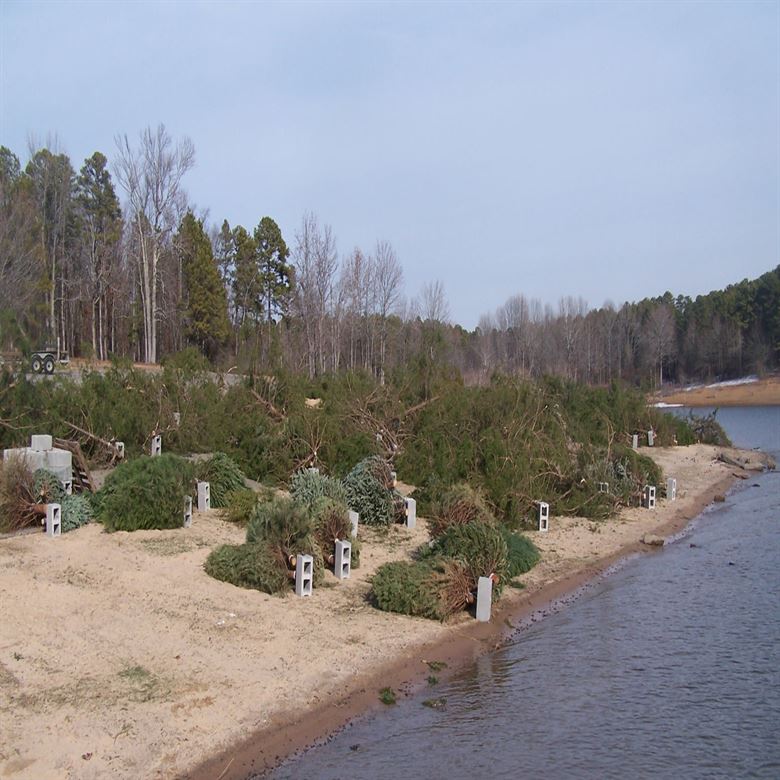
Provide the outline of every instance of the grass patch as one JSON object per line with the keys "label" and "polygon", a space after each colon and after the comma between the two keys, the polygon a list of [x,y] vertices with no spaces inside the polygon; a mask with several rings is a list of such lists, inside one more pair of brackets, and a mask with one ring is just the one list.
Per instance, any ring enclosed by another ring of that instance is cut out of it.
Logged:
{"label": "grass patch", "polygon": [[379,691],[379,700],[384,704],[388,706],[395,705],[396,703],[396,695],[392,688],[386,687]]}

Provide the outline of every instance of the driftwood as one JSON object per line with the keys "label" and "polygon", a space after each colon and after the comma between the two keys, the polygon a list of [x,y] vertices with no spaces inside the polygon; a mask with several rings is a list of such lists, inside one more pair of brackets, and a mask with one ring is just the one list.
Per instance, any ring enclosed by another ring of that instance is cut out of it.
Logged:
{"label": "driftwood", "polygon": [[734,459],[722,452],[720,452],[716,459],[731,466],[745,470],[745,465]]}

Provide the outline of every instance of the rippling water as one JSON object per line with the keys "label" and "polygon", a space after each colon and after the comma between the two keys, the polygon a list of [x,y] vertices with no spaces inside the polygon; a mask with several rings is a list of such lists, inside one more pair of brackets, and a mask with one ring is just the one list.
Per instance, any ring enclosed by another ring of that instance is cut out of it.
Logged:
{"label": "rippling water", "polygon": [[[355,778],[548,778],[780,778],[780,473],[774,472],[753,477],[693,523],[687,534],[655,555],[642,556],[594,586],[576,603],[520,634],[502,650],[485,656],[455,679],[385,711],[360,719],[331,741],[282,766],[271,777],[319,780]],[[780,407],[723,410],[717,415],[735,443],[780,453]],[[429,697],[446,697],[446,707],[436,711],[421,705]]]}

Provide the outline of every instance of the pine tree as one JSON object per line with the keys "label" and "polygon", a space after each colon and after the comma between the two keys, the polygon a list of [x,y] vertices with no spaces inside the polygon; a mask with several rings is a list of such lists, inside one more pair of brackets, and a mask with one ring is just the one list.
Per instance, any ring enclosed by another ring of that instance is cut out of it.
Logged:
{"label": "pine tree", "polygon": [[287,260],[289,256],[289,250],[282,236],[281,230],[273,219],[267,216],[262,218],[254,232],[254,237],[257,247],[257,260],[264,318],[269,325],[287,312],[287,308],[293,285],[293,271]]}
{"label": "pine tree", "polygon": [[186,320],[186,335],[204,354],[213,360],[220,345],[225,343],[229,334],[226,293],[213,254],[211,243],[203,227],[203,223],[189,211],[182,221],[177,237],[177,244],[181,256],[185,287],[184,307]]}

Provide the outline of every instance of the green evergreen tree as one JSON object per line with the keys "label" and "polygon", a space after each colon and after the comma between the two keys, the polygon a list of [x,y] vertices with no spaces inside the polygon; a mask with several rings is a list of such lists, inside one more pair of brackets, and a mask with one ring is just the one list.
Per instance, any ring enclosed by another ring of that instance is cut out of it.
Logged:
{"label": "green evergreen tree", "polygon": [[177,243],[181,256],[185,288],[184,305],[186,320],[186,335],[204,354],[213,360],[220,345],[225,343],[229,335],[226,293],[213,254],[211,242],[203,228],[203,223],[189,211],[183,219],[177,235]]}
{"label": "green evergreen tree", "polygon": [[265,320],[269,324],[286,314],[289,300],[293,285],[293,268],[288,264],[289,250],[277,224],[272,218],[265,216],[254,230],[254,237],[257,247],[257,265],[262,298],[262,307]]}

